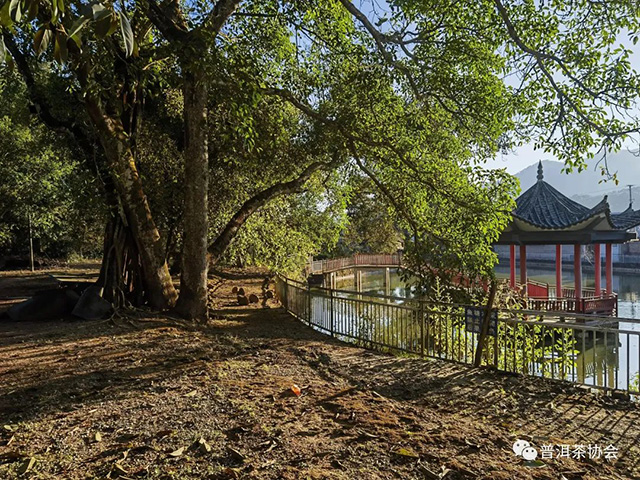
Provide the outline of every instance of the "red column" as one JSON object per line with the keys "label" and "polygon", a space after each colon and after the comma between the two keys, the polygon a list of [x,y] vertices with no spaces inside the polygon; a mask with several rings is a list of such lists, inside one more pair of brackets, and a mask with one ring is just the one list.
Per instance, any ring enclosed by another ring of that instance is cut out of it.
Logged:
{"label": "red column", "polygon": [[606,274],[606,288],[607,294],[611,295],[613,293],[612,282],[612,244],[607,243],[605,248],[606,248],[605,254],[606,254],[605,264]]}
{"label": "red column", "polygon": [[595,296],[601,296],[601,245],[598,243],[594,245],[595,267]]}
{"label": "red column", "polygon": [[574,271],[575,297],[577,302],[579,302],[582,296],[582,279],[581,256],[581,245],[577,244],[578,245],[574,245]]}
{"label": "red column", "polygon": [[515,249],[515,245],[511,244],[513,245],[510,245],[510,286],[515,289],[516,283],[516,270]]}
{"label": "red column", "polygon": [[562,245],[558,244],[556,247],[556,298],[562,298]]}
{"label": "red column", "polygon": [[523,287],[524,285],[524,292],[526,293],[527,278],[526,263],[526,245],[520,245],[520,282]]}

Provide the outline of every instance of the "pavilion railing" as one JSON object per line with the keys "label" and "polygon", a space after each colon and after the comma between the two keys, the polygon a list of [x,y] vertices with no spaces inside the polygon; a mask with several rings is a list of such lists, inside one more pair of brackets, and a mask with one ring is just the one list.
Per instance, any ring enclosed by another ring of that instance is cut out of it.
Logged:
{"label": "pavilion railing", "polygon": [[[545,283],[527,280],[527,289],[528,307],[534,310],[553,311],[609,315],[617,315],[618,299],[615,293],[610,294],[604,291],[600,295],[596,295],[595,289],[587,288],[582,289],[582,294],[580,299],[576,299],[576,293],[574,288],[562,288],[560,297],[556,293],[556,288]],[[516,284],[518,288],[522,288],[520,284]]]}
{"label": "pavilion railing", "polygon": [[[635,395],[639,393],[638,382],[640,378],[640,321],[599,316],[525,310],[496,310],[497,317],[492,328],[495,335],[488,337],[481,355],[482,365],[493,367],[501,371],[554,379],[606,390],[623,390]],[[303,283],[279,277],[276,286],[278,298],[287,311],[313,328],[338,339],[364,347],[389,352],[401,352],[453,361],[473,365],[478,345],[477,323],[468,323],[467,316],[471,310],[477,312],[484,307],[456,304],[447,304],[414,299],[323,288],[310,289]]]}

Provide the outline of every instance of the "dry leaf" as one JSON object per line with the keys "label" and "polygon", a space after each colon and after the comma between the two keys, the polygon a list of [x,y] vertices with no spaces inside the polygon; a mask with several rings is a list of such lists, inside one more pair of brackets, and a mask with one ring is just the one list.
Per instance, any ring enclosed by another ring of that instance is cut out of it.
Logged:
{"label": "dry leaf", "polygon": [[184,453],[185,447],[180,447],[180,448],[168,454],[171,456],[176,457],[182,456],[181,455]]}
{"label": "dry leaf", "polygon": [[24,461],[20,469],[19,470],[19,474],[24,474],[30,471],[34,466],[36,462],[36,460],[34,457],[30,457],[30,458]]}
{"label": "dry leaf", "polygon": [[197,393],[197,391],[195,390],[192,391],[184,395],[186,397],[192,397],[196,395]]}
{"label": "dry leaf", "polygon": [[94,441],[97,442],[101,442],[102,440],[102,436],[100,432],[96,432],[94,435]]}
{"label": "dry leaf", "polygon": [[230,447],[227,447],[228,452],[230,453],[233,458],[244,463],[245,457],[241,452]]}
{"label": "dry leaf", "polygon": [[419,455],[415,452],[409,448],[401,447],[394,451],[394,453],[400,456],[406,457],[409,458],[413,458],[418,459]]}
{"label": "dry leaf", "polygon": [[291,386],[291,391],[298,397],[300,397],[302,393],[301,388],[296,385],[295,384]]}
{"label": "dry leaf", "polygon": [[128,473],[126,469],[120,464],[116,463],[112,469],[112,473],[115,474],[116,478],[127,474]]}
{"label": "dry leaf", "polygon": [[189,450],[195,451],[199,451],[204,454],[212,452],[212,448],[203,437],[201,437],[189,447]]}

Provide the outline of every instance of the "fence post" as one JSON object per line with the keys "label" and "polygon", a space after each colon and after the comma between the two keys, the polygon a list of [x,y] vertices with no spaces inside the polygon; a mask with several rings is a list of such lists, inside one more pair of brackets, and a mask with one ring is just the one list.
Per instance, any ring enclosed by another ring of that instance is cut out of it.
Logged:
{"label": "fence post", "polygon": [[478,343],[476,349],[476,354],[474,364],[475,367],[479,367],[481,365],[483,349],[485,341],[485,339],[489,329],[489,325],[491,317],[491,313],[496,293],[497,287],[497,282],[492,280],[489,296],[483,321],[480,333],[478,337]]}
{"label": "fence post", "polygon": [[307,312],[308,322],[310,326],[312,322],[312,302],[311,291],[311,287],[312,286],[308,285],[307,294],[308,292],[308,310]]}
{"label": "fence post", "polygon": [[330,331],[331,337],[334,337],[335,332],[334,307],[334,293],[333,289],[329,289],[330,295]]}
{"label": "fence post", "polygon": [[425,344],[424,325],[425,321],[424,316],[424,302],[419,300],[419,306],[418,313],[420,321],[420,335],[421,341],[420,348],[421,356],[424,357],[425,355]]}
{"label": "fence post", "polygon": [[286,279],[284,279],[280,278],[283,283],[284,287],[284,293],[283,297],[285,310],[288,312],[290,311],[289,307],[288,298],[288,283]]}

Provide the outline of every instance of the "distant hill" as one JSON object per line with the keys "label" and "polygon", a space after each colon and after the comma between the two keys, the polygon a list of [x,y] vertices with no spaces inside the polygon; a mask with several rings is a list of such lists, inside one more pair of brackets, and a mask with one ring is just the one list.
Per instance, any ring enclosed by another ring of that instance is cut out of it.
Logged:
{"label": "distant hill", "polygon": [[[622,151],[615,154],[611,154],[608,159],[609,170],[616,173],[620,184],[616,185],[612,181],[602,182],[603,178],[598,167],[591,166],[583,172],[562,173],[563,163],[556,161],[543,161],[544,180],[563,193],[578,202],[590,207],[601,201],[604,195],[608,195],[608,199],[613,211],[621,211],[627,208],[629,201],[627,184],[638,186],[632,189],[635,209],[640,209],[640,158],[627,151]],[[537,180],[537,162],[516,174],[520,181],[523,192],[532,186]]]}

